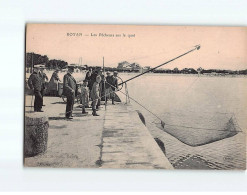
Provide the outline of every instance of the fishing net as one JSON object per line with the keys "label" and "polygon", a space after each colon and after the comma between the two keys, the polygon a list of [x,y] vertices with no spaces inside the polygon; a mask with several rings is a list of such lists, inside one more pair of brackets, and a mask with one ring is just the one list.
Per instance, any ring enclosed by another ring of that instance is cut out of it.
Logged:
{"label": "fishing net", "polygon": [[176,113],[164,113],[161,118],[165,120],[165,124],[159,121],[155,122],[159,128],[163,130],[176,138],[182,142],[188,145],[193,146],[198,146],[210,143],[227,138],[231,137],[242,131],[239,127],[236,119],[233,114],[219,113],[192,113],[188,114]]}

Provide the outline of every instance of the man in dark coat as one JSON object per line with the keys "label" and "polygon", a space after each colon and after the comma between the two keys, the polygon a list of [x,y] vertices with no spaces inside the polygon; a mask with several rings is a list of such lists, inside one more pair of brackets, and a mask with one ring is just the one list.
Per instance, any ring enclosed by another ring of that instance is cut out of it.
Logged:
{"label": "man in dark coat", "polygon": [[42,109],[43,102],[43,98],[41,93],[42,87],[42,78],[40,76],[39,71],[39,67],[34,67],[34,71],[33,72],[30,76],[28,80],[28,85],[34,92],[35,97],[34,104],[34,111],[37,112],[43,112]]}
{"label": "man in dark coat", "polygon": [[96,81],[96,77],[98,76],[98,70],[94,70],[91,75],[90,77],[88,86],[90,91],[92,90],[93,85]]}
{"label": "man in dark coat", "polygon": [[74,103],[76,88],[76,81],[72,75],[73,71],[74,73],[74,68],[70,66],[68,68],[68,72],[65,76],[64,74],[63,83],[63,96],[64,94],[67,98],[66,112],[65,115],[67,119],[73,119],[72,116],[73,107]]}

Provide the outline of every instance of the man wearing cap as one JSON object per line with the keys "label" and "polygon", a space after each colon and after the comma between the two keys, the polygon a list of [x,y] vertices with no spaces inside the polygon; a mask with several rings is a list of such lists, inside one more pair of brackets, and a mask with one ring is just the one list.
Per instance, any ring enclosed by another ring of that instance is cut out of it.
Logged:
{"label": "man wearing cap", "polygon": [[34,68],[33,72],[30,76],[28,80],[28,85],[34,92],[35,97],[34,104],[34,111],[37,112],[43,112],[42,109],[43,102],[43,98],[41,94],[42,86],[42,79],[39,74],[39,66],[34,66]]}
{"label": "man wearing cap", "polygon": [[74,71],[74,67],[70,66],[68,68],[68,73],[64,75],[63,82],[63,96],[64,94],[67,98],[67,101],[65,117],[68,119],[74,119],[72,118],[72,114],[73,108],[75,95],[76,89],[76,81],[72,75],[72,74]]}

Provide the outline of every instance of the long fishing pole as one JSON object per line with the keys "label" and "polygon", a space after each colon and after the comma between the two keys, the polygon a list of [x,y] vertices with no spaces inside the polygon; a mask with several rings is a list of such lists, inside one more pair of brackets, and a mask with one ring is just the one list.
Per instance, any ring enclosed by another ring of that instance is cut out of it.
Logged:
{"label": "long fishing pole", "polygon": [[187,52],[172,59],[153,68],[149,70],[135,76],[129,79],[118,84],[119,85],[121,85],[128,82],[129,81],[134,79],[145,74],[158,68],[175,60],[185,55],[187,55],[187,54],[196,50],[199,50],[201,46],[199,45],[197,45],[193,47],[195,47],[195,48]]}

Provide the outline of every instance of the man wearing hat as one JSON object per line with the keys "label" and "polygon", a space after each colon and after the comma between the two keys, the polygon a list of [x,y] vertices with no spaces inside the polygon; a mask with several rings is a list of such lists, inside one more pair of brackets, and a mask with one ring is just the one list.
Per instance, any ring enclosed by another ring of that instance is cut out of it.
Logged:
{"label": "man wearing hat", "polygon": [[76,88],[76,81],[72,75],[72,74],[74,71],[74,67],[70,66],[69,65],[67,74],[64,75],[63,82],[63,96],[64,94],[67,98],[67,101],[65,117],[68,119],[73,119],[72,116],[73,107],[74,103]]}
{"label": "man wearing hat", "polygon": [[33,72],[30,76],[28,80],[28,85],[34,92],[35,97],[34,104],[34,111],[37,112],[43,112],[42,109],[43,102],[43,98],[41,94],[42,86],[42,79],[39,74],[39,70],[40,70],[39,66],[34,66],[34,68]]}

